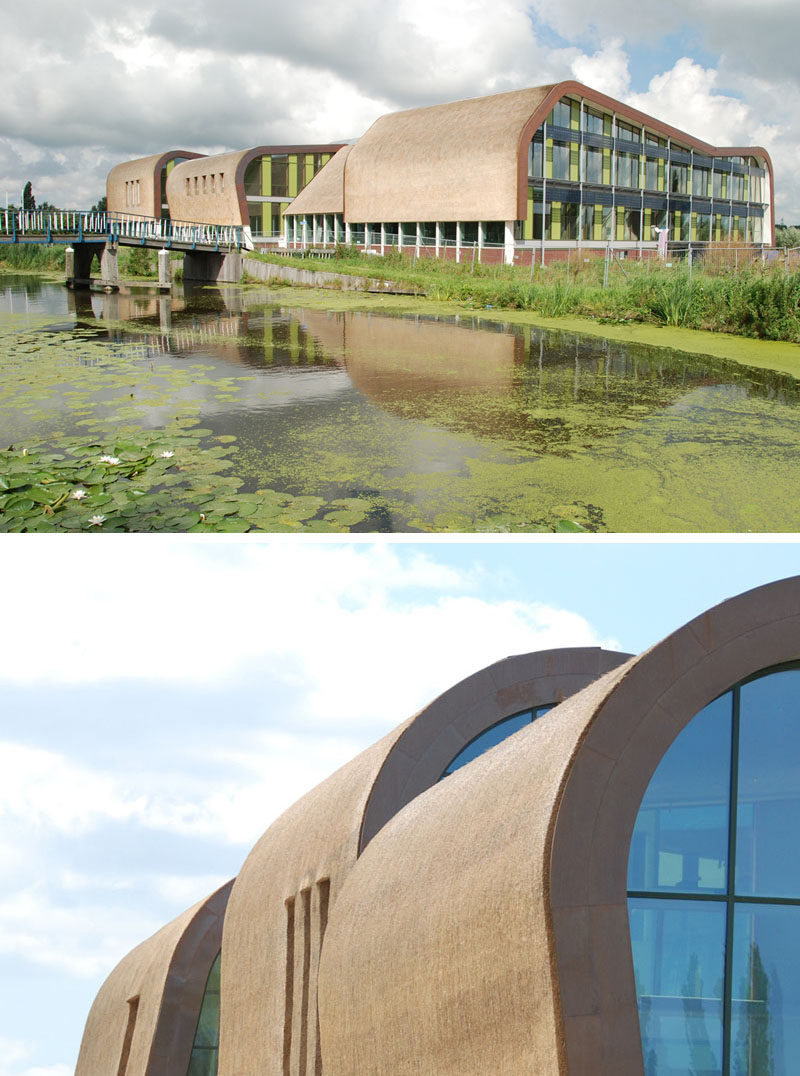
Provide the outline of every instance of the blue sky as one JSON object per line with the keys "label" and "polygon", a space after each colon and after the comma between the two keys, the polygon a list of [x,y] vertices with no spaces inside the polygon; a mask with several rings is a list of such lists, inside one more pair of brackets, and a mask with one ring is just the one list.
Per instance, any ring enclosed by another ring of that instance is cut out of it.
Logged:
{"label": "blue sky", "polygon": [[0,1028],[0,1076],[68,1076],[72,1071],[87,1010],[104,976],[132,946],[236,872],[249,848],[274,817],[302,793],[456,680],[508,654],[562,645],[605,645],[637,653],[721,599],[800,570],[800,549],[795,542],[467,540],[199,541],[164,538],[41,541],[31,537],[3,542],[4,598],[0,643],[3,700],[0,865],[0,949],[3,965]]}
{"label": "blue sky", "polygon": [[0,38],[0,195],[18,201],[24,182],[31,178],[36,197],[67,207],[89,206],[103,193],[107,170],[119,161],[176,147],[211,152],[257,145],[356,139],[384,112],[575,78],[717,145],[765,145],[775,163],[777,219],[800,224],[800,74],[795,45],[800,36],[800,7],[795,0],[563,0],[384,0],[295,0],[290,6],[279,0],[196,0],[191,6],[174,0],[140,0],[134,5],[32,0],[26,5],[6,6]]}

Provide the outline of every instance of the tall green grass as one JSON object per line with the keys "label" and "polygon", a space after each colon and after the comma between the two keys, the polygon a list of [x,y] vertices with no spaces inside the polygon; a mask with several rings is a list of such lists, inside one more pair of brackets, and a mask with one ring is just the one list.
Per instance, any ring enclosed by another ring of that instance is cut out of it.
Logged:
{"label": "tall green grass", "polygon": [[[324,264],[339,271],[415,284],[430,300],[455,302],[475,308],[526,309],[550,318],[576,314],[612,321],[636,321],[732,333],[766,339],[800,342],[800,271],[785,272],[782,266],[749,265],[734,272],[733,265],[716,274],[697,265],[691,271],[684,265],[668,267],[659,263],[626,261],[623,268],[615,261],[610,268],[608,287],[603,288],[603,258],[577,263],[555,262],[543,267],[474,264],[468,259],[462,263],[432,258],[415,259],[410,254],[392,251],[381,257],[342,247],[333,265]],[[280,258],[282,264],[296,264],[308,268],[312,258]]]}
{"label": "tall green grass", "polygon": [[64,246],[60,245],[32,244],[1,244],[0,249],[0,266],[16,270],[23,270],[27,269],[36,272],[43,272],[63,270],[65,263]]}

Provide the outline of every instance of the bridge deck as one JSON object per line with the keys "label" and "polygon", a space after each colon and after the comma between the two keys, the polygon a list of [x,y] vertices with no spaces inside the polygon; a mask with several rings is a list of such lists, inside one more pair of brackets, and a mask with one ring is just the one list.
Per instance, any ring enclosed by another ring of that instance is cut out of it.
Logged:
{"label": "bridge deck", "polygon": [[170,249],[182,251],[226,252],[248,248],[252,245],[241,226],[178,221],[98,211],[41,211],[0,210],[0,244],[48,244],[71,245],[88,243],[141,246],[153,249]]}

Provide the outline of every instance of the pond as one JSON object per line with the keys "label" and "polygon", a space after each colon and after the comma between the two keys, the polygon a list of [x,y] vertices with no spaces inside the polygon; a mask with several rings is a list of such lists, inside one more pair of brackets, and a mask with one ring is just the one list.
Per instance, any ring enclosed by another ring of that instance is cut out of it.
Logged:
{"label": "pond", "polygon": [[299,293],[229,286],[174,290],[171,297],[134,286],[112,295],[68,291],[58,284],[17,276],[0,278],[0,447],[12,446],[0,463],[0,529],[54,529],[340,531],[526,531],[582,528],[600,532],[699,532],[794,531],[799,528],[795,492],[800,486],[800,383],[787,376],[715,358],[490,321],[488,316],[390,315],[365,295],[373,310],[330,311],[302,306]]}

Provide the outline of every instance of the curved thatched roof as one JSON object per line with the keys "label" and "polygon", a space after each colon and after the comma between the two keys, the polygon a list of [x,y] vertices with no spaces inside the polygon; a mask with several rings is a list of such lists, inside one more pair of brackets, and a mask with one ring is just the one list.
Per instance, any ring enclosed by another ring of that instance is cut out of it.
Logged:
{"label": "curved thatched roof", "polygon": [[[327,214],[343,212],[344,172],[346,162],[353,146],[347,144],[339,150],[292,202],[288,212],[292,214]],[[314,192],[309,196],[308,191]]]}
{"label": "curved thatched roof", "polygon": [[[116,212],[130,212],[140,215],[154,217],[161,217],[161,171],[169,161],[176,158],[197,159],[204,156],[192,151],[175,149],[158,154],[123,162],[113,167],[108,174],[106,188],[108,210]],[[135,207],[126,202],[125,191],[125,183],[138,180],[140,201]]]}
{"label": "curved thatched roof", "polygon": [[545,86],[385,115],[376,121],[354,148],[346,163],[345,212],[347,221],[488,220],[517,219],[519,137],[528,122],[550,96],[553,86]]}

